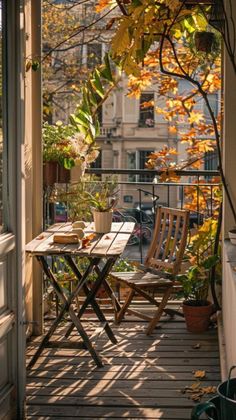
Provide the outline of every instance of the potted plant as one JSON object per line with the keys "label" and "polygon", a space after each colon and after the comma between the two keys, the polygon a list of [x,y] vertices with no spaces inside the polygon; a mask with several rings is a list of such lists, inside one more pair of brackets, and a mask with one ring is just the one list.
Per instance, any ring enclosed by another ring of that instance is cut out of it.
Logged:
{"label": "potted plant", "polygon": [[215,39],[215,35],[213,32],[205,31],[196,31],[195,34],[195,46],[197,50],[198,51],[207,53],[211,53]]}
{"label": "potted plant", "polygon": [[69,169],[73,166],[74,162],[75,155],[70,144],[69,136],[73,133],[73,129],[71,127],[63,125],[59,120],[55,125],[51,125],[47,123],[44,124],[43,129],[43,175],[44,185],[52,185],[56,182],[69,182],[70,177],[69,174]]}
{"label": "potted plant", "polygon": [[218,257],[213,255],[207,258],[199,265],[190,266],[186,272],[177,276],[178,280],[182,287],[180,294],[184,297],[183,310],[188,331],[193,332],[204,332],[209,326],[210,322],[210,318],[213,312],[213,304],[208,299],[210,281],[209,270],[218,262]]}
{"label": "potted plant", "polygon": [[107,179],[104,181],[97,182],[92,191],[85,191],[91,206],[94,220],[94,224],[95,232],[100,233],[105,233],[110,232],[111,228],[113,213],[113,209],[118,201],[118,195],[117,182],[115,179],[111,180]]}

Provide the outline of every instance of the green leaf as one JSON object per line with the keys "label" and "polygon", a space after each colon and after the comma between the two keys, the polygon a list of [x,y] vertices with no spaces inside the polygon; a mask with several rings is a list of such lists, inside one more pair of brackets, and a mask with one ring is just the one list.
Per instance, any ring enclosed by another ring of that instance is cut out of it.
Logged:
{"label": "green leaf", "polygon": [[98,120],[96,117],[95,126],[95,137],[99,136],[100,134],[100,125]]}
{"label": "green leaf", "polygon": [[93,84],[94,89],[98,95],[102,98],[104,98],[104,91],[100,78],[100,72],[96,69],[95,69],[94,73],[94,77],[95,78],[91,79],[92,86]]}
{"label": "green leaf", "polygon": [[191,22],[190,24],[190,19],[184,19],[183,24],[185,28],[186,28],[189,33],[192,33],[196,31],[196,27],[195,29],[194,24],[192,20],[192,16],[191,18]]}
{"label": "green leaf", "polygon": [[211,255],[213,256],[209,256],[202,264],[202,265],[205,269],[209,270],[214,266],[216,265],[219,260],[219,259],[218,255]]}
{"label": "green leaf", "polygon": [[101,70],[101,74],[104,78],[110,82],[113,82],[113,78],[110,65],[110,62],[109,57],[107,52],[104,57],[105,67]]}

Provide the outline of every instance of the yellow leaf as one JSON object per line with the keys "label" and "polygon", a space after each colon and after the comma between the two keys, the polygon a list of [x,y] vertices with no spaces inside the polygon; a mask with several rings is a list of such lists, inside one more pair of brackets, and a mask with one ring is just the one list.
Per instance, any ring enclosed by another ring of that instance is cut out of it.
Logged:
{"label": "yellow leaf", "polygon": [[194,372],[194,377],[197,378],[203,378],[207,375],[206,374],[204,370],[198,370]]}
{"label": "yellow leaf", "polygon": [[190,124],[194,123],[198,123],[202,121],[204,118],[202,113],[194,111],[193,111],[189,113],[191,114],[190,115],[188,119],[188,120]]}
{"label": "yellow leaf", "polygon": [[130,39],[128,29],[130,22],[129,18],[124,18],[121,22],[119,27],[112,41],[112,49],[114,54],[118,55],[126,51],[130,44]]}

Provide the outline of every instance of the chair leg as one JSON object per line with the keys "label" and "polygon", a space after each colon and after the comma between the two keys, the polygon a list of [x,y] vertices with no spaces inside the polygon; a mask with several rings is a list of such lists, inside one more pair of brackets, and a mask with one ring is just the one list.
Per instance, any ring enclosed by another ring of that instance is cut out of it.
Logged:
{"label": "chair leg", "polygon": [[146,333],[148,335],[150,335],[153,331],[160,319],[162,314],[163,314],[164,310],[172,291],[172,288],[171,288],[167,290],[163,296],[162,301],[161,301],[157,310],[154,316],[150,322],[147,328]]}
{"label": "chair leg", "polygon": [[122,320],[124,316],[126,311],[130,304],[135,294],[135,291],[132,289],[131,289],[126,299],[117,316],[117,323],[120,323]]}

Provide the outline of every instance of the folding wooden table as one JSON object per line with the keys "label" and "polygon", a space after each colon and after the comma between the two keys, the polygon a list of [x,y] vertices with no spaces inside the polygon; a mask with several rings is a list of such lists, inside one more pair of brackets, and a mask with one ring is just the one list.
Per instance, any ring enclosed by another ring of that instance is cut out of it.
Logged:
{"label": "folding wooden table", "polygon": [[[112,343],[118,343],[105,316],[96,299],[96,293],[103,284],[108,295],[111,299],[116,312],[120,310],[120,305],[106,279],[118,257],[122,254],[125,248],[134,228],[134,223],[128,222],[122,223],[112,223],[111,232],[104,234],[95,234],[94,237],[86,247],[82,247],[81,241],[77,244],[59,244],[53,242],[53,235],[56,233],[68,232],[72,231],[72,227],[70,223],[56,224],[38,236],[26,245],[26,253],[36,257],[58,297],[61,304],[60,312],[44,337],[35,354],[29,363],[28,368],[32,367],[45,348],[58,348],[62,347],[73,348],[87,348],[98,367],[103,366],[102,360],[93,345],[81,322],[81,318],[89,304],[92,306],[94,312]],[[76,288],[71,292],[65,293],[57,277],[56,273],[52,270],[49,257],[60,256],[69,265],[77,280]],[[66,314],[69,316],[71,323],[65,335],[66,341],[49,341]],[[83,289],[85,296],[85,301],[76,314],[73,304],[74,300]],[[70,342],[68,339],[74,327],[76,328],[82,339],[81,343]],[[79,257],[87,257],[90,262],[84,272],[81,271],[77,263]],[[95,231],[93,224],[88,224],[85,230],[85,236],[90,234]],[[96,273],[96,278],[92,286],[88,286],[88,278],[91,273]]]}

